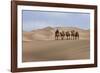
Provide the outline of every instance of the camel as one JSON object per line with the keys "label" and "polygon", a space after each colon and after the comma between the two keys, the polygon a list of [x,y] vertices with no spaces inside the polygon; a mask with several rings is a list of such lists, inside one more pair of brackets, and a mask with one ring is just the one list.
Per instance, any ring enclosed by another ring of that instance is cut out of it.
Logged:
{"label": "camel", "polygon": [[63,40],[65,36],[65,32],[63,31],[61,32],[60,33],[61,39]]}
{"label": "camel", "polygon": [[70,40],[70,32],[68,30],[66,33],[67,40]]}
{"label": "camel", "polygon": [[59,32],[58,28],[55,32],[55,40],[58,40],[60,36],[62,41],[63,40],[64,40],[65,35],[67,38],[67,40],[75,40],[79,39],[79,32],[74,30],[69,31],[65,32],[63,31]]}
{"label": "camel", "polygon": [[55,32],[55,40],[58,40],[59,35],[59,31],[58,28]]}
{"label": "camel", "polygon": [[71,40],[75,40],[79,39],[79,33],[74,30],[72,30],[71,33]]}
{"label": "camel", "polygon": [[71,33],[71,40],[74,40],[75,38],[75,30],[72,30]]}
{"label": "camel", "polygon": [[77,32],[75,32],[75,40],[77,40],[78,39],[79,41],[79,33]]}

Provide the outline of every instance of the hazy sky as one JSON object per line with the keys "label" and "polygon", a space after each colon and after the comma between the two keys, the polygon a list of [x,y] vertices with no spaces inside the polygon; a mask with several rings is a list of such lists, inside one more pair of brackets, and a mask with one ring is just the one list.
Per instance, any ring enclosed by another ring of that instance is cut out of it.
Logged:
{"label": "hazy sky", "polygon": [[38,29],[50,26],[51,27],[77,27],[85,29],[89,29],[90,27],[90,14],[88,13],[82,13],[68,12],[60,12],[48,11],[50,12],[46,11],[38,11],[32,10],[34,11],[30,10],[23,10],[22,13],[22,19],[23,27],[23,31],[30,31],[36,29]]}

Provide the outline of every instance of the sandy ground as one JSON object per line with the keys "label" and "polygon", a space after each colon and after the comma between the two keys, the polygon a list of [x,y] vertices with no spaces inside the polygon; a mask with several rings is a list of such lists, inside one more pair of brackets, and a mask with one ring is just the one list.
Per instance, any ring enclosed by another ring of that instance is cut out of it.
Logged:
{"label": "sandy ground", "polygon": [[37,41],[23,42],[23,62],[39,61],[43,61],[58,60],[68,60],[83,59],[89,59],[90,55],[89,50],[89,40],[58,40],[58,41],[56,40],[54,41]]}
{"label": "sandy ground", "polygon": [[23,46],[22,57],[23,55],[22,60],[24,62],[40,61],[47,61],[62,60],[74,60],[85,59],[89,59],[90,57],[90,39],[89,41],[90,35],[88,30],[84,30],[73,28],[60,28],[60,30],[70,30],[74,29],[78,31],[79,31],[80,35],[80,39],[78,40],[53,40],[55,39],[54,36],[54,31],[55,31],[54,29],[49,27],[49,28],[42,29],[31,31],[33,32],[23,32]]}

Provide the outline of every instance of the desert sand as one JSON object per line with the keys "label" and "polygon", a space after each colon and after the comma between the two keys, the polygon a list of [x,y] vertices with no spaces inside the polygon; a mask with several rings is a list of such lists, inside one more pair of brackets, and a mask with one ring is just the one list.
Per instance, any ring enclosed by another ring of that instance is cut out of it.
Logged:
{"label": "desert sand", "polygon": [[80,39],[78,40],[65,40],[67,39],[61,40],[55,40],[54,33],[56,29],[57,28],[47,27],[42,29],[33,30],[29,32],[23,32],[23,48],[22,57],[23,55],[22,61],[25,62],[40,61],[48,61],[63,60],[73,60],[88,59],[90,58],[90,31],[88,30],[78,28],[74,27],[57,27],[60,31],[64,30],[65,31],[69,30],[67,31],[73,30],[78,31],[80,35]]}

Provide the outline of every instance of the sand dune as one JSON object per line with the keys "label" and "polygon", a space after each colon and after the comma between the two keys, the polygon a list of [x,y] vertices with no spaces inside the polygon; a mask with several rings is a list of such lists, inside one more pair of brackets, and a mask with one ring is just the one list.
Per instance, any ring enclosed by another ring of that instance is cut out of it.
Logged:
{"label": "sand dune", "polygon": [[54,37],[54,33],[56,29],[57,28],[46,27],[46,28],[35,30],[34,30],[30,32],[23,32],[23,58],[22,57],[23,62],[39,61],[44,61],[59,60],[69,60],[84,59],[89,59],[90,57],[90,34],[89,30],[79,29],[81,28],[69,27],[59,27],[59,30],[62,31],[62,30],[67,31],[67,30],[69,31],[74,29],[74,30],[78,31],[80,35],[80,39],[78,40],[53,40],[55,39]]}
{"label": "sand dune", "polygon": [[30,32],[23,32],[23,41],[34,40],[54,40],[55,38],[55,30],[58,28],[61,32],[62,30],[65,31],[69,31],[73,30],[78,31],[80,35],[80,39],[89,39],[90,35],[89,32],[90,34],[89,30],[79,29],[81,28],[69,27],[59,27],[55,28],[47,27],[46,28],[35,30],[34,30]]}

